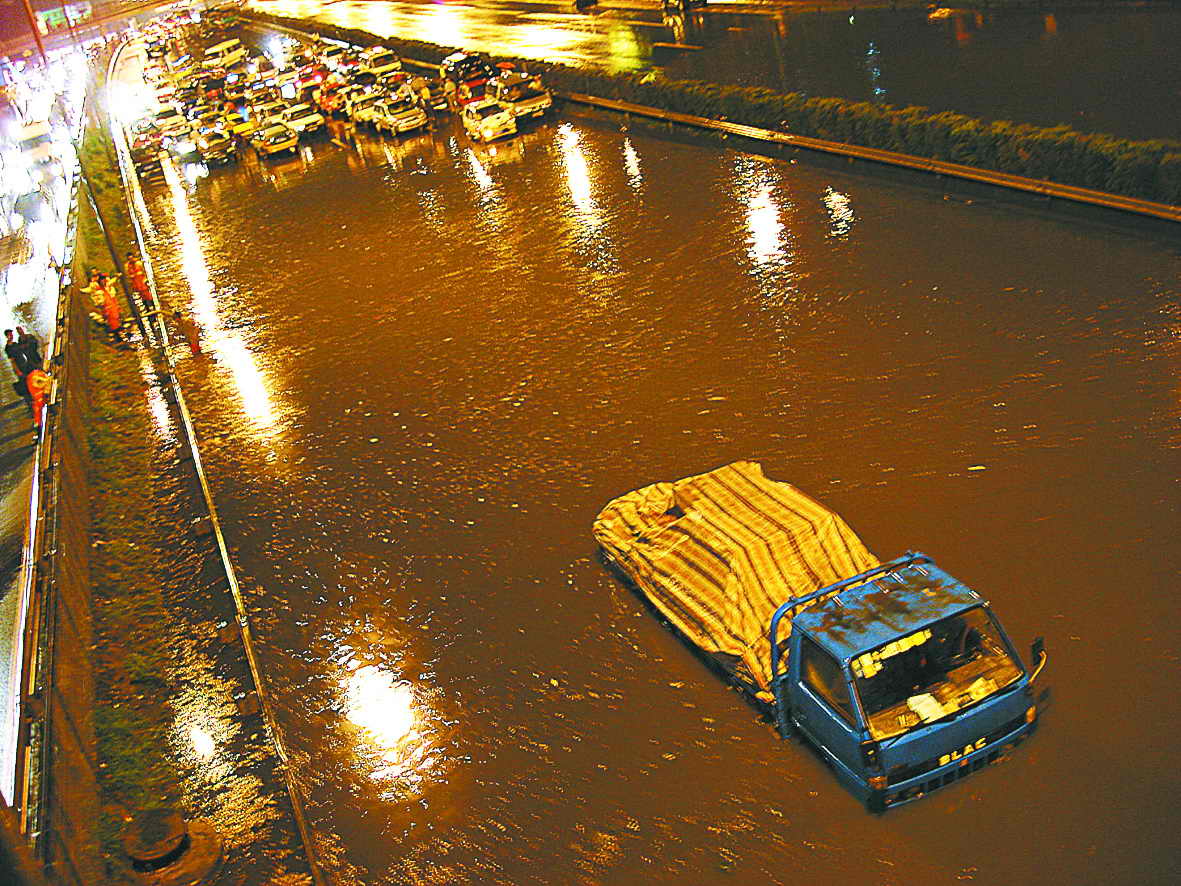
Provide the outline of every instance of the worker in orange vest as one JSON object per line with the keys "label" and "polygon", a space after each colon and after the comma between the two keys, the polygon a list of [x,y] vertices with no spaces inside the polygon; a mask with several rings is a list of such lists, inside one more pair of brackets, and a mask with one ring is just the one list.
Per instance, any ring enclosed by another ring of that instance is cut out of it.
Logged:
{"label": "worker in orange vest", "polygon": [[114,279],[100,272],[97,279],[99,290],[99,295],[102,300],[102,314],[110,333],[115,340],[122,341],[122,314],[114,290]]}
{"label": "worker in orange vest", "polygon": [[135,253],[129,251],[125,264],[128,282],[145,307],[150,309],[152,301],[144,266]]}
{"label": "worker in orange vest", "polygon": [[37,368],[31,370],[25,377],[25,383],[30,396],[30,403],[33,411],[34,427],[39,430],[41,428],[45,406],[52,386],[52,379],[43,369]]}

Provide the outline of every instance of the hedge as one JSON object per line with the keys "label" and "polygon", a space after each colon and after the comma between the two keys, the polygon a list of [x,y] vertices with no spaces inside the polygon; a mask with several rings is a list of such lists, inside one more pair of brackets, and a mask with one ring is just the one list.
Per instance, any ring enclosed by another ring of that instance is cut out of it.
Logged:
{"label": "hedge", "polygon": [[[778,93],[764,87],[740,87],[693,80],[671,80],[648,73],[620,73],[510,57],[503,59],[544,75],[548,84],[556,90],[621,100],[674,112],[731,121],[792,134],[890,151],[1174,205],[1181,204],[1181,141],[1135,141],[1102,134],[1082,133],[1065,126],[1043,127],[1006,121],[986,121],[951,112],[934,112],[918,105],[902,108],[836,98],[812,98],[796,93]],[[252,11],[245,18],[317,33],[330,38],[362,46],[383,44],[407,58],[436,64],[457,49],[421,41],[379,37],[364,31]]]}

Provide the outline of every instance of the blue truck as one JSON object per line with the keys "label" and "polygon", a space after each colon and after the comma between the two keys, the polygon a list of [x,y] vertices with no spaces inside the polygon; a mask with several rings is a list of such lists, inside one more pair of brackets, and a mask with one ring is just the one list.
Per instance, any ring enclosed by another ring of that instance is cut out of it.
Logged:
{"label": "blue truck", "polygon": [[994,763],[1037,728],[1037,706],[1032,687],[1047,658],[1041,638],[1033,642],[1029,671],[985,599],[918,552],[880,563],[838,515],[789,484],[767,479],[756,462],[737,462],[704,474],[644,487],[611,501],[595,520],[594,533],[606,557],[697,650],[772,713],[783,738],[798,734],[814,746],[842,783],[871,810],[878,812],[919,798]]}

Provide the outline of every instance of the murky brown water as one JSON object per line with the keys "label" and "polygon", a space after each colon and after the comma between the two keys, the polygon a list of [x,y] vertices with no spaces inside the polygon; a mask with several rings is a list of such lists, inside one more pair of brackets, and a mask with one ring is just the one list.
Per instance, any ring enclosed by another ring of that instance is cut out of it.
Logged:
{"label": "murky brown water", "polygon": [[[288,743],[302,758],[315,828],[334,846],[330,865],[339,883],[636,883],[1173,882],[1178,856],[1176,743],[1178,656],[1176,610],[1181,258],[1176,242],[1014,208],[944,199],[931,191],[561,118],[494,148],[474,149],[460,132],[309,147],[299,159],[177,178],[145,195],[156,230],[152,252],[165,297],[193,307],[210,356],[182,367],[225,525],[243,574]],[[644,483],[697,472],[749,457],[836,507],[881,558],[918,546],[987,595],[1022,649],[1037,632],[1047,635],[1053,700],[1037,736],[1005,764],[885,817],[868,816],[804,746],[784,741],[682,646],[598,563],[589,524],[607,499]]]}

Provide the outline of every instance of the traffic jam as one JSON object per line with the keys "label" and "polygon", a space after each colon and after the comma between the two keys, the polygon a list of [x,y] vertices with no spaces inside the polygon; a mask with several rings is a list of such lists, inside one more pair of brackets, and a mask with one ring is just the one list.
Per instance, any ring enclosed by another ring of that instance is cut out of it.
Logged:
{"label": "traffic jam", "polygon": [[132,159],[141,176],[159,170],[162,157],[214,166],[236,162],[248,151],[263,159],[297,152],[302,143],[331,137],[329,120],[342,119],[356,128],[392,137],[431,128],[455,114],[470,140],[481,144],[513,136],[526,120],[544,116],[554,103],[539,77],[507,63],[494,64],[478,53],[456,52],[434,68],[416,64],[413,71],[393,50],[380,46],[363,48],[325,39],[303,44],[289,38],[274,38],[261,50],[229,35],[229,29],[207,19],[198,26],[156,22],[143,29],[146,54],[145,81],[154,91],[155,109],[131,123],[128,133]]}

